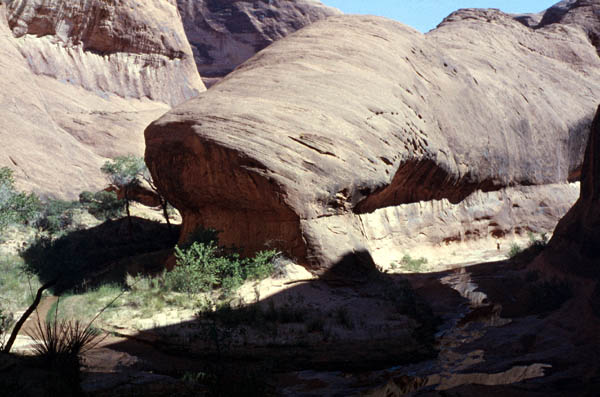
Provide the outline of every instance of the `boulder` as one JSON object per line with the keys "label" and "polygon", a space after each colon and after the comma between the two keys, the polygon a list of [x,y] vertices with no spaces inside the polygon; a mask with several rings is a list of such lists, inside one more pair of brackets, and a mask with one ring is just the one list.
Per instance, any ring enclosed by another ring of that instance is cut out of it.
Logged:
{"label": "boulder", "polygon": [[[424,203],[457,205],[474,193],[566,183],[569,178],[576,179],[582,160],[588,128],[600,95],[600,60],[583,27],[555,24],[532,30],[501,11],[465,9],[451,15],[426,36],[400,23],[383,18],[364,16],[335,16],[310,25],[264,49],[204,94],[173,109],[146,129],[146,161],[159,188],[183,215],[182,239],[201,225],[222,230],[222,242],[245,247],[249,253],[268,245],[281,249],[315,272],[321,272],[354,252],[373,252],[376,242],[369,236],[382,234],[395,220],[380,216],[373,234],[364,219],[384,209]],[[436,209],[437,224],[442,228],[474,218],[467,207],[457,217]],[[531,212],[544,218],[544,199],[532,195]],[[527,227],[514,218],[502,233]],[[416,214],[407,217],[407,223],[420,221]],[[567,195],[565,209],[572,204],[573,195]],[[562,213],[550,214],[555,223]]]}
{"label": "boulder", "polygon": [[197,72],[175,3],[170,0],[153,0],[140,3],[132,0],[116,1],[13,0],[0,6],[0,140],[4,144],[0,156],[0,165],[14,168],[19,188],[35,191],[41,195],[75,199],[82,190],[99,190],[107,184],[99,168],[107,158],[130,153],[141,155],[144,149],[143,128],[171,107],[197,95],[205,88]]}
{"label": "boulder", "polygon": [[182,16],[185,30],[192,47],[199,72],[208,84],[213,84],[216,78],[223,77],[252,56],[275,41],[311,23],[341,13],[336,9],[325,6],[318,0],[225,0],[221,1],[207,0],[177,0],[179,9]]}

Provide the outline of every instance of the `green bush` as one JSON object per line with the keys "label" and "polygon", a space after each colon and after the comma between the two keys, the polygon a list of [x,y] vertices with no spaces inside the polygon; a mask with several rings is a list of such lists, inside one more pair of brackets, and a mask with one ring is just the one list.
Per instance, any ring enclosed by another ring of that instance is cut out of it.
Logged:
{"label": "green bush", "polygon": [[511,244],[508,254],[507,253],[508,258],[512,258],[511,259],[515,257],[523,251],[523,248],[517,244],[516,243],[512,243],[514,244]]}
{"label": "green bush", "polygon": [[391,266],[393,270],[398,268],[402,270],[414,273],[422,272],[425,270],[425,266],[428,262],[427,258],[420,257],[422,258],[413,258],[409,255],[405,254],[399,262],[394,262]]}
{"label": "green bush", "polygon": [[69,201],[51,199],[42,204],[41,213],[36,222],[36,226],[52,234],[58,233],[69,228],[73,223],[74,210],[81,207],[81,204],[77,201]]}
{"label": "green bush", "polygon": [[5,335],[7,334],[12,326],[14,319],[12,313],[6,311],[0,307],[0,349],[1,351],[4,347],[5,340],[4,339]]}
{"label": "green bush", "polygon": [[13,171],[7,167],[2,167],[0,170],[0,229],[12,224],[27,224],[35,219],[39,213],[41,204],[39,198],[33,193],[26,193],[17,191],[15,185]]}
{"label": "green bush", "polygon": [[275,250],[264,251],[258,252],[253,258],[243,258],[236,252],[229,252],[224,248],[218,246],[218,232],[209,229],[198,231],[195,235],[198,240],[192,243],[185,248],[175,247],[175,254],[177,266],[165,276],[165,287],[169,290],[194,294],[192,293],[208,292],[220,287],[223,291],[227,295],[239,288],[245,280],[259,280],[270,276],[274,270],[273,259],[278,255]]}
{"label": "green bush", "polygon": [[117,194],[115,192],[101,191],[94,193],[88,191],[84,191],[79,196],[79,201],[87,211],[101,221],[120,218],[124,215],[125,207],[125,201],[117,198]]}

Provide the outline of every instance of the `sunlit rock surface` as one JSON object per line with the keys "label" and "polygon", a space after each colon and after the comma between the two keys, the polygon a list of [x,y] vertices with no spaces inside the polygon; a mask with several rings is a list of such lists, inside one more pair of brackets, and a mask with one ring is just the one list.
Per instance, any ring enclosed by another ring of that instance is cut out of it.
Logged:
{"label": "sunlit rock surface", "polygon": [[153,0],[142,3],[134,1],[61,1],[15,0],[0,6],[0,139],[3,145],[0,155],[0,166],[9,166],[15,170],[19,187],[46,195],[74,198],[81,190],[97,190],[106,184],[99,167],[106,158],[128,153],[143,154],[144,143],[142,133],[145,126],[173,106],[197,95],[205,89],[195,67],[192,55],[174,0]]}
{"label": "sunlit rock surface", "polygon": [[[499,10],[462,10],[449,16],[439,27],[426,35],[388,19],[362,16],[337,16],[311,25],[265,49],[198,98],[176,108],[146,129],[146,160],[161,189],[183,215],[183,238],[201,224],[223,230],[222,240],[254,250],[267,244],[280,248],[314,270],[325,269],[349,253],[372,249],[371,233],[356,214],[370,214],[379,209],[419,202],[445,199],[456,205],[476,191],[492,191],[514,186],[535,186],[563,183],[578,177],[590,121],[600,96],[600,60],[585,31],[576,25],[551,25],[533,31]],[[436,222],[449,225],[447,238],[455,235],[453,226],[460,221],[438,213]],[[528,205],[544,218],[543,194]],[[524,220],[515,220],[503,233],[528,228]],[[575,198],[568,193],[560,207],[566,210]],[[562,214],[559,210],[550,216],[554,223]],[[377,229],[387,227],[384,220]]]}

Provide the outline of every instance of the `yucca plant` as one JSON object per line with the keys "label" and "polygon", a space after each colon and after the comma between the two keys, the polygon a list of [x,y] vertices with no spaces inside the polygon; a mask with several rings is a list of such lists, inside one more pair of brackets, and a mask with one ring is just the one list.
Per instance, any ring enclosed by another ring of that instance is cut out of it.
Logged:
{"label": "yucca plant", "polygon": [[78,320],[60,320],[55,317],[52,321],[44,321],[38,320],[32,331],[26,331],[27,335],[38,342],[32,349],[39,356],[44,358],[52,363],[61,362],[79,363],[82,355],[99,344],[103,339],[97,329]]}

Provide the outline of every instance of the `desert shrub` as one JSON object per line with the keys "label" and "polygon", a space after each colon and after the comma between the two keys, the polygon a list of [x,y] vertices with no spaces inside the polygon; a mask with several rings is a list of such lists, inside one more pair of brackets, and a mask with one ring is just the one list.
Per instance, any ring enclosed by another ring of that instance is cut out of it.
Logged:
{"label": "desert shrub", "polygon": [[210,229],[196,231],[195,236],[198,240],[190,244],[185,248],[175,247],[175,254],[177,267],[165,275],[165,287],[169,290],[191,294],[211,291],[216,288],[220,287],[226,296],[236,290],[247,280],[259,280],[270,276],[274,270],[273,260],[277,255],[276,250],[262,251],[257,253],[253,258],[243,258],[238,253],[218,246],[218,232]]}
{"label": "desert shrub", "polygon": [[0,351],[4,349],[5,337],[9,332],[14,322],[14,318],[13,314],[7,311],[0,307]]}
{"label": "desert shrub", "polygon": [[70,201],[50,199],[42,204],[40,214],[36,222],[36,226],[43,230],[47,231],[52,234],[58,233],[67,229],[72,226],[73,222],[74,210],[81,207],[80,201]]}
{"label": "desert shrub", "polygon": [[529,247],[533,247],[544,248],[547,244],[549,239],[546,233],[541,233],[538,239],[533,232],[528,232],[529,243]]}
{"label": "desert shrub", "polygon": [[425,266],[428,262],[426,258],[420,257],[422,258],[413,258],[409,255],[405,254],[399,262],[395,262],[391,264],[392,269],[400,269],[406,271],[416,273],[425,271]]}
{"label": "desert shrub", "polygon": [[33,193],[26,193],[17,191],[15,185],[13,171],[7,167],[2,167],[0,170],[0,229],[4,228],[9,225],[14,223],[21,224],[27,224],[32,221],[38,216],[40,209],[40,199]]}
{"label": "desert shrub", "polygon": [[515,257],[523,251],[523,248],[517,244],[516,243],[512,243],[514,244],[511,244],[507,257],[512,259],[513,258]]}
{"label": "desert shrub", "polygon": [[15,255],[7,255],[5,256],[0,256],[0,303],[5,310],[11,312],[17,312],[27,307],[32,302],[35,295],[35,291],[41,286],[39,279],[34,275],[27,271],[26,266],[22,258]]}
{"label": "desert shrub", "polygon": [[250,280],[260,280],[268,277],[272,275],[275,270],[274,259],[278,256],[278,252],[274,250],[259,251],[254,257],[248,259],[247,263],[245,264],[246,278]]}
{"label": "desert shrub", "polygon": [[125,201],[117,198],[117,194],[115,192],[101,191],[94,193],[88,191],[84,191],[79,196],[79,201],[87,211],[101,221],[120,218],[124,215],[125,207]]}

